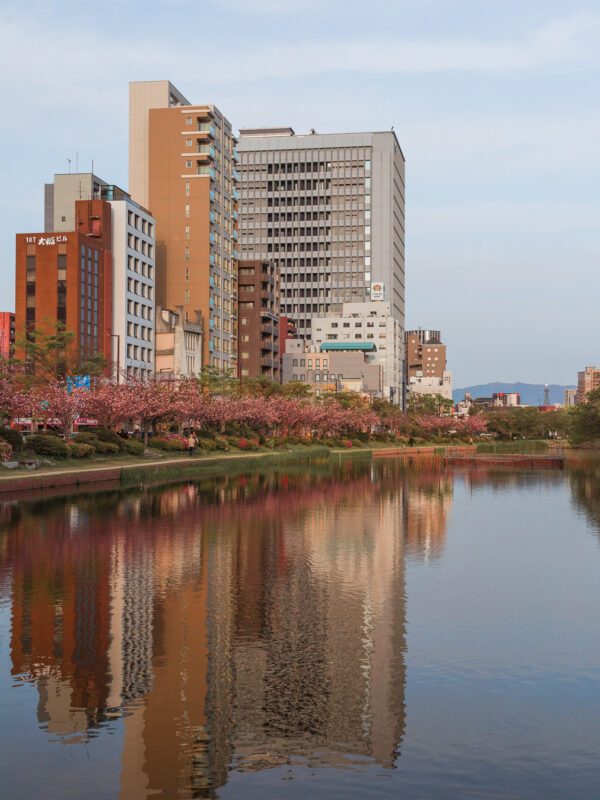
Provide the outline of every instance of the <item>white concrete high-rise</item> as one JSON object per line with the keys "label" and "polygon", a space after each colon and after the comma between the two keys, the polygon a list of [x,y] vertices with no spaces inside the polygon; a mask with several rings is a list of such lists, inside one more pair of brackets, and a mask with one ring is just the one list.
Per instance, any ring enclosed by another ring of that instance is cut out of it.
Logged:
{"label": "white concrete high-rise", "polygon": [[342,304],[383,300],[390,304],[390,314],[404,327],[405,160],[394,132],[295,135],[291,128],[241,129],[238,150],[240,158],[240,250],[242,259],[272,259],[281,272],[280,313],[298,321],[298,335],[309,337],[315,324],[314,318],[342,311]]}

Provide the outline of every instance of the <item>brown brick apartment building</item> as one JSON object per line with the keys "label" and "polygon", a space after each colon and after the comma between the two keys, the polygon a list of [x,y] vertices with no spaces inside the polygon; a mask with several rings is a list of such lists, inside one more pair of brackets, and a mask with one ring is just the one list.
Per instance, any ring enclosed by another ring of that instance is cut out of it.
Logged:
{"label": "brown brick apartment building", "polygon": [[441,343],[441,332],[436,330],[429,330],[420,329],[405,332],[404,340],[405,346],[405,362],[407,374],[407,384],[411,378],[421,377],[442,379],[443,373],[446,369],[446,345]]}
{"label": "brown brick apartment building", "polygon": [[214,105],[192,105],[168,80],[130,83],[130,191],[134,200],[152,211],[156,221],[156,303],[167,308],[183,307],[184,319],[196,320],[195,310],[200,310],[204,326],[203,349],[203,366],[235,370],[237,359],[237,332],[235,298],[237,276],[238,204],[235,139],[230,123]]}
{"label": "brown brick apartment building", "polygon": [[245,260],[239,262],[238,274],[239,348],[238,378],[263,376],[278,381],[280,377],[279,344],[279,275],[272,262],[260,260]]}
{"label": "brown brick apartment building", "polygon": [[72,356],[82,358],[95,354],[103,354],[109,362],[111,357],[111,338],[112,297],[111,208],[109,203],[99,199],[75,201],[75,231],[16,234],[16,337],[31,329],[53,330],[58,321],[75,334]]}

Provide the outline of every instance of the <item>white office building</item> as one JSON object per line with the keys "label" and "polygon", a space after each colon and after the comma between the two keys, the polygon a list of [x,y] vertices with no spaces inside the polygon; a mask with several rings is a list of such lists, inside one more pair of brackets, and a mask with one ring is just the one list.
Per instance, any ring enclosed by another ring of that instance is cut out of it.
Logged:
{"label": "white office building", "polygon": [[403,375],[402,362],[403,332],[401,322],[393,313],[392,303],[384,301],[343,303],[341,315],[331,315],[313,320],[312,341],[323,352],[348,352],[361,350],[365,354],[367,363],[381,365],[382,369],[383,397],[396,404],[403,405]]}
{"label": "white office building", "polygon": [[115,374],[143,377],[154,374],[155,342],[155,221],[151,214],[128,197],[124,192],[119,199],[110,200],[112,229],[113,277],[113,313],[112,342],[113,366]]}

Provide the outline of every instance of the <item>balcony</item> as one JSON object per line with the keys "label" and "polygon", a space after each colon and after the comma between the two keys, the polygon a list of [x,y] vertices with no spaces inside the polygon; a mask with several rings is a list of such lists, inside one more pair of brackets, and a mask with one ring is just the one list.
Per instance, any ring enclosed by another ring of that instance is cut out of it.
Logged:
{"label": "balcony", "polygon": [[273,351],[274,344],[272,340],[270,339],[262,339],[261,342],[261,350]]}
{"label": "balcony", "polygon": [[268,334],[272,334],[274,329],[272,325],[269,323],[265,324],[261,324],[261,332],[264,333]]}
{"label": "balcony", "polygon": [[262,367],[266,367],[271,369],[278,365],[276,360],[272,358],[268,357],[261,357],[260,362],[260,363]]}

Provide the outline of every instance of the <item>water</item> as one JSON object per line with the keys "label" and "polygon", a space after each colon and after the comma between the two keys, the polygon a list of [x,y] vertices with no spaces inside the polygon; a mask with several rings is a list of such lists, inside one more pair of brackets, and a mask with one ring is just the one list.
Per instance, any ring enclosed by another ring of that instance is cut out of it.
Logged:
{"label": "water", "polygon": [[593,462],[578,471],[503,472],[447,471],[434,458],[407,469],[394,461],[345,461],[151,488],[5,503],[0,510],[0,796],[8,798],[272,798],[401,798],[405,800],[464,798],[571,800],[600,797],[600,636],[600,472]]}

